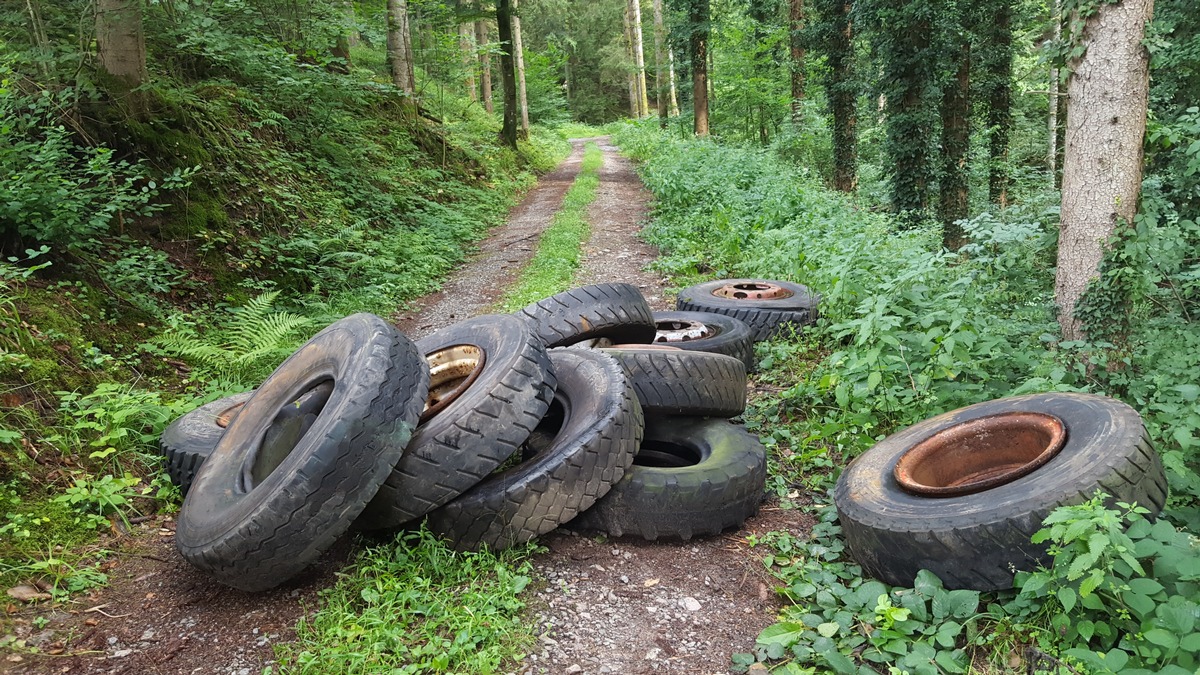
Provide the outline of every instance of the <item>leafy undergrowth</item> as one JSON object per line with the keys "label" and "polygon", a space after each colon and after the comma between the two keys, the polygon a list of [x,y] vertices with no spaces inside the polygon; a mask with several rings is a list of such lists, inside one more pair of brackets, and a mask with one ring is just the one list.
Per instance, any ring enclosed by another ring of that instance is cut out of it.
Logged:
{"label": "leafy undergrowth", "polygon": [[322,593],[322,608],[299,624],[297,642],[277,647],[282,673],[318,673],[361,674],[387,672],[399,675],[436,672],[459,673],[496,673],[505,664],[518,660],[533,637],[521,614],[525,604],[519,597],[533,577],[528,557],[533,547],[520,547],[502,552],[454,552],[424,529],[399,536],[394,542],[363,550],[353,567],[343,571],[338,585]]}
{"label": "leafy undergrowth", "polygon": [[[1094,343],[1061,343],[1053,305],[1057,204],[1053,193],[964,223],[972,242],[960,252],[944,252],[936,224],[900,227],[891,219],[821,185],[812,171],[786,162],[770,150],[670,138],[646,123],[618,129],[614,139],[641,163],[642,178],[655,195],[655,213],[645,237],[664,252],[657,266],[681,285],[712,277],[766,277],[802,282],[821,294],[821,317],[814,327],[757,348],[762,367],[745,421],[769,447],[769,487],[785,508],[824,503],[841,467],[886,435],[936,414],[994,398],[1047,391],[1091,391],[1123,399],[1139,410],[1164,461],[1173,490],[1165,518],[1150,526],[1131,504],[1111,511],[1100,500],[1055,511],[1038,537],[1055,556],[1052,569],[1017,576],[1015,590],[991,595],[944,590],[932,575],[922,574],[913,589],[894,589],[866,579],[844,554],[832,507],[821,508],[822,523],[808,540],[778,532],[765,540],[774,550],[765,559],[791,606],[761,635],[757,653],[736,657],[741,668],[760,661],[780,673],[936,673],[1024,666],[1038,672],[1191,672],[1196,668],[1200,575],[1194,565],[1200,486],[1196,468],[1200,353],[1193,317],[1200,316],[1191,254],[1200,242],[1195,224],[1171,215],[1152,185],[1135,230],[1117,242],[1101,273],[1106,282],[1085,307],[1097,338]],[[1132,302],[1121,304],[1103,291],[1132,289]],[[1116,329],[1097,328],[1105,316]]]}
{"label": "leafy undergrowth", "polygon": [[569,288],[579,265],[581,250],[590,233],[590,226],[587,220],[587,208],[594,201],[599,183],[598,172],[603,162],[602,154],[596,143],[587,143],[580,172],[565,196],[562,207],[540,238],[536,253],[520,274],[519,278],[500,303],[501,311],[510,312]]}

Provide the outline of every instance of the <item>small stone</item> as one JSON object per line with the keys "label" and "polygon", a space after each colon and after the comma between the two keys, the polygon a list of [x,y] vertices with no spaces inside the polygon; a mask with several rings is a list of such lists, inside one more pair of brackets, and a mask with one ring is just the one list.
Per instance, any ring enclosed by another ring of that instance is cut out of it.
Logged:
{"label": "small stone", "polygon": [[702,607],[701,603],[694,598],[690,597],[684,597],[680,604],[687,610],[692,612],[699,611]]}
{"label": "small stone", "polygon": [[628,584],[629,582],[629,577],[626,575],[620,575],[619,580],[624,584]]}
{"label": "small stone", "polygon": [[611,555],[615,557],[616,556],[620,556],[621,554],[620,550],[615,548],[611,550]]}
{"label": "small stone", "polygon": [[109,645],[113,645],[117,644],[118,640],[119,639],[115,636],[111,636],[107,638],[107,642]]}
{"label": "small stone", "polygon": [[124,649],[113,652],[109,658],[122,658],[128,656],[133,653],[133,649]]}
{"label": "small stone", "polygon": [[572,674],[581,673],[584,669],[578,664],[572,664],[564,670],[565,673]]}
{"label": "small stone", "polygon": [[140,641],[149,641],[154,639],[156,634],[154,628],[147,628],[141,636]]}

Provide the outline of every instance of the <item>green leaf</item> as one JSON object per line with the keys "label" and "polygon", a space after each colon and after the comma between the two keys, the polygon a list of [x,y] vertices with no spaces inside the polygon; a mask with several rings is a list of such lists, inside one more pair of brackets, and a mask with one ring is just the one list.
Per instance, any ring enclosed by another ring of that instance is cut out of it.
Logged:
{"label": "green leaf", "polygon": [[1143,578],[1138,578],[1127,581],[1131,591],[1148,596],[1154,595],[1163,590],[1163,585],[1153,579]]}
{"label": "green leaf", "polygon": [[937,591],[943,588],[941,581],[936,575],[928,570],[922,569],[917,573],[913,587],[920,594],[928,598],[933,598]]}
{"label": "green leaf", "polygon": [[1174,634],[1164,629],[1157,628],[1145,632],[1143,635],[1144,639],[1169,651],[1176,649],[1180,643],[1179,638]]}
{"label": "green leaf", "polygon": [[1070,587],[1063,587],[1058,590],[1056,596],[1065,611],[1069,613],[1075,606],[1077,598],[1075,590]]}
{"label": "green leaf", "polygon": [[934,660],[941,669],[949,673],[965,673],[967,660],[962,650],[947,651],[943,650],[939,650],[936,655]]}
{"label": "green leaf", "polygon": [[820,655],[835,672],[844,675],[856,675],[857,669],[852,661],[845,655],[838,651],[820,652]]}
{"label": "green leaf", "polygon": [[1191,633],[1180,640],[1179,645],[1180,650],[1191,653],[1200,652],[1200,633]]}
{"label": "green leaf", "polygon": [[1133,592],[1125,592],[1121,594],[1121,599],[1139,618],[1144,618],[1152,615],[1156,605],[1155,601],[1144,595]]}
{"label": "green leaf", "polygon": [[954,590],[949,593],[947,604],[951,615],[957,618],[966,618],[974,614],[978,607],[980,594],[978,591],[966,590]]}
{"label": "green leaf", "polygon": [[1114,672],[1119,673],[1128,664],[1129,656],[1125,651],[1115,648],[1110,650],[1104,655],[1103,659],[1105,667]]}
{"label": "green leaf", "polygon": [[817,632],[824,637],[831,638],[837,634],[840,628],[839,624],[835,622],[826,622],[817,626]]}
{"label": "green leaf", "polygon": [[949,621],[939,626],[935,637],[936,642],[943,647],[948,648],[954,648],[956,639],[962,630],[962,625],[953,621]]}
{"label": "green leaf", "polygon": [[792,622],[780,622],[767,627],[759,634],[756,643],[765,647],[772,645],[786,646],[798,641],[805,629],[804,624]]}
{"label": "green leaf", "polygon": [[1076,624],[1076,629],[1080,636],[1085,642],[1090,641],[1095,631],[1095,624],[1089,620],[1084,620]]}

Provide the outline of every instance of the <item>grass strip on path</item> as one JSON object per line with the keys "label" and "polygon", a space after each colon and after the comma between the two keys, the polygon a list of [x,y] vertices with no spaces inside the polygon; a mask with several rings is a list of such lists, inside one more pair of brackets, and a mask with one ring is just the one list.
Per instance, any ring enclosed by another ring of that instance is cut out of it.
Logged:
{"label": "grass strip on path", "polygon": [[596,143],[588,143],[585,150],[580,173],[564,198],[562,207],[540,238],[537,252],[522,271],[518,280],[499,304],[502,312],[512,312],[536,301],[568,289],[579,266],[582,245],[590,235],[590,226],[586,219],[587,208],[595,199],[599,183],[598,171],[603,163],[603,155]]}

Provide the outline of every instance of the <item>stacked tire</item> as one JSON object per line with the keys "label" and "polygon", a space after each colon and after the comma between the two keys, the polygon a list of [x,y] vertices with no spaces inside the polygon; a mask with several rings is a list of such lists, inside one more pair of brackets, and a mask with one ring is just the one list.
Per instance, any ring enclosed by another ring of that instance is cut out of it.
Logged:
{"label": "stacked tire", "polygon": [[747,363],[752,363],[747,327],[734,319],[708,317],[706,329],[696,332],[696,316],[655,316],[635,286],[599,283],[547,298],[511,315],[481,315],[412,342],[379,317],[360,313],[329,326],[304,345],[253,392],[215,401],[178,419],[163,433],[160,444],[169,473],[186,495],[176,528],[176,545],[187,560],[225,584],[248,591],[266,590],[299,573],[351,528],[389,531],[423,522],[458,549],[503,548],[524,542],[574,519],[614,534],[687,538],[738,526],[758,509],[765,479],[765,452],[755,437],[727,421],[744,410]]}

